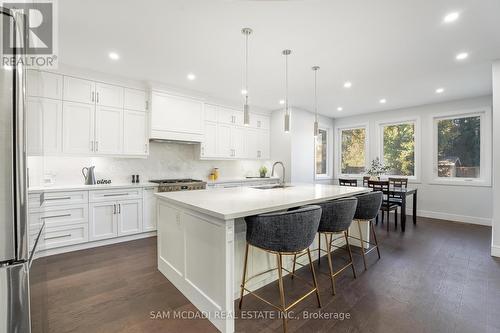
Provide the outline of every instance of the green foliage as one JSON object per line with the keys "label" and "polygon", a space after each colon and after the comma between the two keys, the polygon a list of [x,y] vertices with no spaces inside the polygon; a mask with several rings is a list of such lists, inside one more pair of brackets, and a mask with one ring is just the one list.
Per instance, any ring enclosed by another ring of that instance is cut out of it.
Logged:
{"label": "green foliage", "polygon": [[413,176],[415,171],[414,161],[415,153],[415,139],[414,124],[410,123],[404,123],[406,124],[389,125],[384,127],[383,131],[384,159],[384,164],[390,168],[390,174],[406,176]]}
{"label": "green foliage", "polygon": [[259,169],[259,173],[261,174],[265,174],[263,175],[267,174],[268,170],[266,166],[261,166]]}
{"label": "green foliage", "polygon": [[480,119],[479,115],[474,117],[470,117],[440,120],[438,123],[438,161],[451,157],[458,157],[462,166],[467,167],[478,167],[480,164]]}
{"label": "green foliage", "polygon": [[341,155],[341,172],[345,174],[359,174],[363,173],[365,166],[365,140],[366,132],[364,128],[357,128],[359,129],[342,130]]}

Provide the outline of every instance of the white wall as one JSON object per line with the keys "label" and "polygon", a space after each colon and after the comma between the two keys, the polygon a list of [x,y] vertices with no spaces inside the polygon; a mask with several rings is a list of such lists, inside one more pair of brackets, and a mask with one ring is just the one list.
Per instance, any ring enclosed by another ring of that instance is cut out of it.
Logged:
{"label": "white wall", "polygon": [[390,111],[386,111],[336,119],[334,120],[335,128],[368,123],[369,127],[369,156],[371,160],[379,155],[378,150],[379,138],[377,134],[377,123],[405,118],[417,117],[420,121],[421,152],[419,182],[411,185],[418,187],[418,215],[437,218],[486,225],[491,225],[491,221],[493,209],[492,204],[492,186],[475,186],[441,185],[431,184],[433,178],[433,134],[432,117],[438,114],[457,111],[474,110],[481,108],[491,108],[492,104],[491,96],[486,96],[445,103],[435,104]]}
{"label": "white wall", "polygon": [[[314,138],[313,134],[314,126],[314,114],[306,110],[296,108],[292,108],[291,112],[290,133],[284,133],[284,110],[277,110],[272,113],[271,120],[271,157],[273,161],[281,161],[285,164],[286,170],[286,180],[290,182],[300,183],[331,182],[332,178],[319,181],[315,180],[314,173]],[[328,136],[330,147],[333,147],[333,119],[319,115],[319,121],[320,127],[328,128],[330,135]],[[328,164],[331,176],[333,167],[332,154],[330,154]]]}
{"label": "white wall", "polygon": [[219,168],[221,178],[231,179],[259,175],[258,170],[264,164],[270,169],[270,162],[249,160],[237,161],[209,161],[199,160],[196,154],[196,145],[150,142],[150,155],[146,158],[81,157],[48,156],[40,157],[28,157],[28,163],[30,178],[30,186],[41,185],[40,181],[46,172],[55,174],[57,185],[66,185],[83,184],[81,169],[86,166],[96,165],[96,179],[111,179],[113,183],[130,183],[132,174],[139,174],[142,182],[153,179],[176,178],[193,178],[206,180],[211,170],[215,167]]}
{"label": "white wall", "polygon": [[493,201],[492,242],[491,254],[500,258],[500,153],[499,149],[500,145],[500,131],[497,130],[500,128],[500,60],[493,64],[493,128],[496,129],[493,133],[493,198],[492,203]]}

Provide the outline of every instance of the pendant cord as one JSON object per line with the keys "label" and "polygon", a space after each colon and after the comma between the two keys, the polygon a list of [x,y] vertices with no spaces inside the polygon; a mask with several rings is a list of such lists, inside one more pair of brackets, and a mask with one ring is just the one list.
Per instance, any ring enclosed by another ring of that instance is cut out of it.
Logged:
{"label": "pendant cord", "polygon": [[317,123],[318,119],[317,102],[317,68],[315,71],[315,84],[314,88],[315,104],[315,120]]}
{"label": "pendant cord", "polygon": [[246,34],[246,38],[245,47],[246,51],[245,52],[245,67],[246,65],[245,74],[245,79],[246,101],[248,101],[248,40],[249,34]]}
{"label": "pendant cord", "polygon": [[288,114],[288,55],[285,55],[285,114]]}

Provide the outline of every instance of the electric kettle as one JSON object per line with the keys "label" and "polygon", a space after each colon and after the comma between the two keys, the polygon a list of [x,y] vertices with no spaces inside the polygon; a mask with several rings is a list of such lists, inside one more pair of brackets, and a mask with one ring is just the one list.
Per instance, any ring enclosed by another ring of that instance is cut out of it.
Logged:
{"label": "electric kettle", "polygon": [[92,185],[96,184],[95,171],[94,173],[95,166],[89,166],[91,167],[86,167],[82,168],[82,173],[84,177],[84,184],[87,185]]}

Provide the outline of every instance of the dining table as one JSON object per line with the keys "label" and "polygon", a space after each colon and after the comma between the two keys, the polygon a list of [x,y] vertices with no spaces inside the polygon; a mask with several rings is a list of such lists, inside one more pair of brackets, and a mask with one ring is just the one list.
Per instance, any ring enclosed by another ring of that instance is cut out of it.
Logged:
{"label": "dining table", "polygon": [[412,214],[413,224],[416,225],[417,219],[417,188],[409,187],[395,187],[391,186],[386,194],[390,197],[395,197],[401,199],[401,226],[402,232],[405,232],[406,222],[406,205],[408,196],[412,196],[413,201],[412,208]]}

